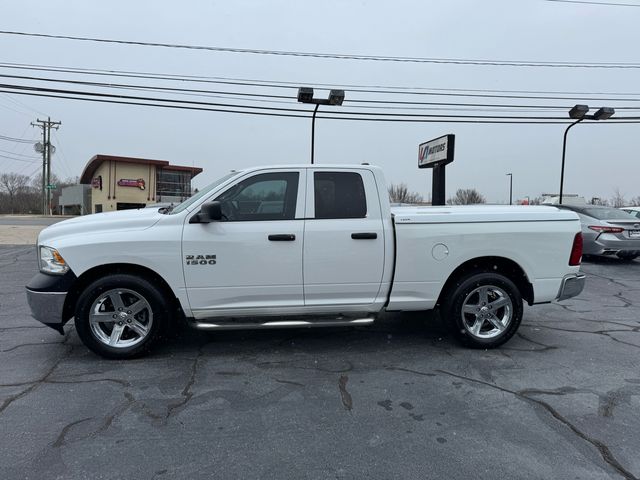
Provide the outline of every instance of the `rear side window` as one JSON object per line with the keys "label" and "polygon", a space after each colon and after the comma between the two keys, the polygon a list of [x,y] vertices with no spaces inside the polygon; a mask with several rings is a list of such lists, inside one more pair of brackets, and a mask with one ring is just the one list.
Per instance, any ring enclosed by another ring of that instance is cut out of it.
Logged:
{"label": "rear side window", "polygon": [[365,192],[362,178],[360,174],[353,172],[314,172],[315,219],[365,218],[367,213]]}
{"label": "rear side window", "polygon": [[221,202],[222,211],[228,221],[256,221],[279,220],[290,220],[295,218],[296,201],[298,188],[299,174],[295,172],[281,172],[255,175],[239,183],[220,195],[216,200]]}
{"label": "rear side window", "polygon": [[632,220],[633,216],[626,212],[622,210],[615,208],[594,208],[590,209],[588,208],[584,210],[585,214],[600,220]]}

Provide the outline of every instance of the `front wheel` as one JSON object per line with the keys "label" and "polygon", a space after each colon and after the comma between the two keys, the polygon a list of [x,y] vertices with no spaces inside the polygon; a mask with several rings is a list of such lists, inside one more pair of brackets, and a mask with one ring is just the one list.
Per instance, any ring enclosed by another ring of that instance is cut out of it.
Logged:
{"label": "front wheel", "polygon": [[169,309],[163,294],[147,280],[137,276],[126,274],[113,274],[97,280],[90,284],[80,295],[75,312],[75,324],[78,335],[84,344],[94,352],[104,357],[114,359],[124,359],[139,356],[149,351],[161,336],[167,323]]}
{"label": "front wheel", "polygon": [[617,254],[618,258],[619,258],[624,261],[631,261],[638,257],[640,255],[636,254],[619,253]]}
{"label": "front wheel", "polygon": [[460,279],[455,285],[453,291],[447,298],[444,311],[448,326],[458,340],[465,345],[472,348],[495,348],[509,340],[516,332],[520,324],[523,313],[523,304],[521,295],[516,285],[509,278],[497,273],[484,272],[471,274]]}

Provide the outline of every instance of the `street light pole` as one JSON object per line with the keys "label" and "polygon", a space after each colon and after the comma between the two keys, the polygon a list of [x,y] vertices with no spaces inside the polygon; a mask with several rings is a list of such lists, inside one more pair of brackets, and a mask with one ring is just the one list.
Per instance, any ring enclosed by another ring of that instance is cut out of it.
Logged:
{"label": "street light pole", "polygon": [[569,117],[576,120],[567,127],[564,134],[560,184],[559,195],[559,204],[562,204],[563,198],[563,187],[567,137],[568,131],[575,125],[585,120],[596,120],[596,121],[609,119],[615,112],[614,108],[606,107],[602,107],[596,111],[596,113],[592,115],[586,115],[590,108],[586,105],[577,104],[569,110]]}
{"label": "street light pole", "polygon": [[312,117],[311,142],[311,164],[314,164],[315,136],[315,122],[317,113],[320,105],[328,105],[339,106],[343,103],[345,96],[345,92],[342,90],[331,90],[327,99],[319,99],[313,98],[313,88],[301,87],[298,90],[298,94],[297,99],[299,103],[315,104],[315,106]]}
{"label": "street light pole", "polygon": [[512,205],[512,194],[513,188],[512,190],[513,182],[513,175],[514,174],[510,173],[505,174],[510,177],[510,181],[509,200],[509,205]]}
{"label": "street light pole", "polygon": [[320,104],[316,104],[313,112],[312,119],[311,141],[311,162],[312,166],[314,164],[315,134],[315,125],[316,115],[319,108]]}
{"label": "street light pole", "polygon": [[570,129],[574,126],[586,119],[583,117],[570,124],[566,129],[564,133],[563,144],[562,158],[561,171],[560,188],[559,193],[559,204],[562,204],[563,196],[563,189],[564,175],[565,163],[566,151],[567,135]]}

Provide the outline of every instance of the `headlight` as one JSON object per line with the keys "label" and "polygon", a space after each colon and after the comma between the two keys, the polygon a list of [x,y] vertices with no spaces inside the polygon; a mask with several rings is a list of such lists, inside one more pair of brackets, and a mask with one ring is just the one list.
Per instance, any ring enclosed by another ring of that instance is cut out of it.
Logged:
{"label": "headlight", "polygon": [[63,274],[67,272],[69,268],[65,261],[56,249],[50,247],[42,246],[40,248],[40,270],[45,273],[54,274]]}

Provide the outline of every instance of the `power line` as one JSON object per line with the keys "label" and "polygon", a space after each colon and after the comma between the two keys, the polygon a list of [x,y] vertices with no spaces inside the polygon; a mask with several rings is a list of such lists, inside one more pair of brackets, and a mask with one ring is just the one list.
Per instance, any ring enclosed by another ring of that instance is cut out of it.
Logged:
{"label": "power line", "polygon": [[[291,97],[279,95],[259,94],[248,94],[241,92],[230,92],[196,89],[151,86],[136,84],[127,84],[96,82],[77,80],[47,78],[17,75],[6,75],[0,74],[0,77],[58,83],[64,83],[105,88],[170,92],[185,95],[192,93],[197,93],[201,96],[211,96],[216,98],[244,100],[234,95],[251,95],[252,101],[267,102],[267,100],[256,99],[255,97],[279,98],[293,100]],[[388,109],[397,110],[430,110],[424,108],[414,109],[403,107],[390,107],[382,105],[395,105],[455,107],[470,107],[471,112],[475,108],[483,110],[487,107],[495,109],[503,108],[508,109],[536,109],[540,111],[547,109],[558,110],[567,110],[570,106],[562,105],[517,104],[474,103],[426,102],[387,100],[369,100],[355,99],[348,102],[354,104],[375,104],[376,107],[357,105],[357,108],[364,109],[376,108],[380,110]],[[263,107],[248,105],[242,105],[222,103],[212,104],[206,103],[209,105],[234,107],[243,108],[270,109],[288,111],[302,111],[299,109],[280,109],[276,107]],[[638,110],[640,107],[621,106],[613,104],[613,107],[622,110]],[[640,102],[640,99],[607,99],[615,101],[623,101]],[[288,102],[268,102],[292,105],[300,105],[296,102],[290,101]],[[356,112],[364,115],[371,115],[375,113]],[[381,112],[380,115],[404,115],[402,114],[388,114]],[[200,95],[205,93],[212,93],[221,95]],[[190,102],[182,100],[166,100],[169,101]],[[12,86],[16,88],[26,88],[21,86]],[[586,102],[589,99],[581,99]],[[70,92],[65,89],[64,93]],[[131,97],[137,99],[142,97]]]}
{"label": "power line", "polygon": [[[202,106],[181,105],[119,100],[111,98],[90,98],[68,95],[45,93],[34,91],[16,91],[0,89],[0,92],[31,96],[64,99],[102,103],[106,103],[187,110],[216,112],[275,117],[302,118],[310,119],[310,115],[299,115],[287,113],[260,112],[218,108],[209,108]],[[510,120],[494,120],[489,117],[484,119],[455,119],[413,118],[409,119],[403,118],[370,118],[324,115],[317,118],[335,120],[414,123],[452,123],[485,124],[546,124],[550,125],[559,124],[565,125],[569,120],[560,119],[551,121],[529,120],[518,121]],[[619,123],[633,124],[640,123],[640,117],[617,117],[617,120],[608,120],[606,124]]]}
{"label": "power line", "polygon": [[[21,154],[27,149],[29,145],[33,146],[35,144],[35,140],[28,142],[17,142],[9,140],[4,141],[11,141],[12,144],[11,149],[11,154],[15,153],[19,153]],[[28,131],[30,125],[26,124],[24,129],[21,133],[19,138],[18,136],[17,139],[22,139]],[[6,160],[1,160],[0,163],[2,165],[6,163]],[[9,138],[15,138],[13,137],[6,137]]]}
{"label": "power line", "polygon": [[62,166],[64,171],[65,171],[68,178],[72,178],[72,176],[66,164],[67,160],[67,158],[62,147],[62,145],[56,131],[54,131],[53,134],[57,144],[59,152],[60,152],[60,158],[58,163]]}
{"label": "power line", "polygon": [[3,154],[16,155],[22,157],[34,159],[38,159],[39,157],[32,155],[27,155],[20,153],[14,153],[16,152],[0,149],[0,152],[5,153]]}
{"label": "power line", "polygon": [[531,67],[566,68],[634,69],[640,69],[640,63],[612,62],[576,62],[513,60],[470,59],[456,58],[444,58],[410,57],[349,54],[291,51],[252,49],[230,47],[208,46],[179,44],[112,39],[49,34],[0,30],[0,34],[8,35],[102,43],[128,45],[196,50],[220,52],[280,56],[301,57],[331,59],[413,63],[469,65],[486,66]]}
{"label": "power line", "polygon": [[[28,114],[23,111],[19,110],[16,109],[3,103],[0,103],[0,107],[13,112],[27,117],[31,117],[32,116]],[[9,100],[10,96],[8,95],[4,95],[6,96],[0,97],[0,101],[3,100]]]}
{"label": "power line", "polygon": [[[520,99],[571,100],[588,101],[640,101],[636,98],[595,98],[591,95],[632,96],[640,96],[638,92],[549,92],[533,90],[458,89],[454,88],[437,88],[367,85],[312,83],[315,87],[329,87],[348,88],[350,93],[370,93],[377,94],[451,96]],[[43,71],[81,75],[90,75],[145,79],[227,85],[296,90],[300,86],[309,85],[309,82],[294,82],[250,79],[238,79],[227,77],[212,77],[115,70],[89,69],[82,68],[48,66],[28,64],[0,63],[0,68],[37,71]],[[285,95],[244,93],[190,89],[183,89],[187,91],[217,93],[223,94],[227,93],[248,96],[271,98],[289,98],[293,96]],[[541,94],[545,96],[515,95],[503,95],[505,94]],[[347,99],[346,102],[364,102],[361,100]],[[502,95],[486,95],[486,93],[497,93]],[[483,95],[475,95],[480,91]],[[573,95],[571,96],[556,96],[558,95]],[[171,89],[167,87],[155,87],[162,88]]]}
{"label": "power line", "polygon": [[[234,92],[176,87],[151,86],[147,85],[97,82],[82,80],[76,80],[18,75],[0,74],[1,78],[39,81],[114,88],[123,88],[185,93],[196,93],[220,95],[232,95],[252,98],[273,98],[293,100],[291,95],[279,95],[259,93]],[[640,102],[640,98],[596,98],[574,97],[542,96],[506,95],[488,94],[441,93],[427,92],[405,92],[360,90],[354,89],[349,92],[383,93],[392,94],[467,97],[506,99],[547,100],[563,100],[609,102],[625,101],[630,102]],[[420,102],[397,102],[389,100],[375,100],[347,99],[346,102],[359,103],[396,103],[417,104]],[[557,106],[551,108],[568,108],[564,106]]]}
{"label": "power line", "polygon": [[37,162],[40,159],[36,158],[31,160],[24,159],[2,154],[0,154],[0,157],[6,159],[22,162],[31,163]]}
{"label": "power line", "polygon": [[[30,140],[12,137],[1,135],[0,136],[0,140],[11,141],[11,142],[22,143],[30,143],[32,144],[36,142],[34,140]],[[11,93],[9,92],[4,92],[7,93]]]}
{"label": "power line", "polygon": [[324,83],[300,81],[288,81],[211,76],[146,72],[125,70],[99,69],[33,64],[7,63],[0,62],[0,68],[6,68],[49,71],[95,75],[102,75],[141,78],[150,78],[162,80],[181,81],[187,81],[225,84],[233,82],[246,82],[231,84],[251,85],[278,88],[285,88],[296,89],[300,86],[312,85],[317,87],[338,88],[360,88],[383,89],[429,91],[486,92],[493,93],[556,94],[583,95],[618,95],[639,96],[640,92],[596,92],[562,91],[522,90],[441,88],[408,86],[347,84]]}
{"label": "power line", "polygon": [[544,0],[548,2],[563,3],[586,4],[602,6],[613,6],[634,7],[640,7],[640,4],[615,3],[609,2],[600,2],[581,0]]}
{"label": "power line", "polygon": [[[33,91],[56,94],[69,94],[79,96],[83,96],[107,98],[114,98],[141,101],[164,102],[168,103],[194,105],[213,107],[224,107],[250,109],[283,112],[307,113],[308,110],[297,108],[267,107],[263,106],[231,104],[162,98],[113,94],[75,90],[70,90],[29,86],[6,84],[0,84],[0,88],[9,88],[18,91]],[[469,115],[448,115],[440,114],[436,115],[426,114],[393,113],[375,112],[362,112],[339,110],[332,114],[342,116],[349,115],[394,117],[453,118],[488,118],[512,120],[564,120],[564,118],[557,117],[507,116]]]}

